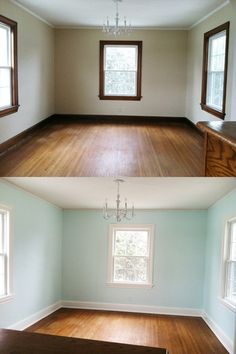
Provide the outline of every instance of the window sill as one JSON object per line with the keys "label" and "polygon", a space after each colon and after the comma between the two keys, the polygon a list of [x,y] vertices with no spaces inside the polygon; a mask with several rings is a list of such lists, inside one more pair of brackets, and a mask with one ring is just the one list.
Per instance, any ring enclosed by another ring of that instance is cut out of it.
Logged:
{"label": "window sill", "polygon": [[142,96],[109,96],[99,95],[100,100],[116,100],[133,101],[140,101],[142,98]]}
{"label": "window sill", "polygon": [[18,105],[14,105],[16,106],[7,107],[9,108],[0,109],[0,118],[17,112],[20,106]]}
{"label": "window sill", "polygon": [[224,119],[226,114],[223,112],[218,111],[211,107],[206,105],[207,104],[202,103],[200,104],[202,109],[202,110],[206,111],[206,112],[211,114],[221,119]]}
{"label": "window sill", "polygon": [[234,305],[232,305],[234,304],[225,298],[219,298],[219,299],[223,305],[224,305],[231,310],[231,311],[236,312],[236,304]]}
{"label": "window sill", "polygon": [[121,283],[109,282],[108,281],[107,286],[117,288],[151,288],[155,285],[151,284],[144,284],[132,283],[134,284],[130,283]]}
{"label": "window sill", "polygon": [[0,297],[0,303],[5,303],[11,301],[14,297],[14,295],[12,294],[11,294],[4,296]]}

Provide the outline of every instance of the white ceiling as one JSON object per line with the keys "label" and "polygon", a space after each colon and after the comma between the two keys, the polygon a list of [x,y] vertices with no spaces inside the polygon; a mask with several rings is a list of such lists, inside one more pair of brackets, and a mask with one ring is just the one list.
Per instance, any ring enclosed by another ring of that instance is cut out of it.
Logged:
{"label": "white ceiling", "polygon": [[[121,198],[123,202],[126,196],[129,204],[134,203],[136,209],[207,209],[215,202],[232,190],[236,188],[236,178],[172,178],[125,178],[125,182],[121,186]],[[116,186],[112,178],[68,178],[24,177],[10,177],[4,179],[31,193],[48,201],[64,209],[100,209],[103,205],[106,197],[108,200],[109,204],[114,203],[116,196]]]}
{"label": "white ceiling", "polygon": [[[188,28],[224,4],[230,2],[226,0],[123,0],[119,7],[121,17],[127,16],[133,27],[169,28]],[[115,3],[111,0],[10,0],[21,5],[55,26],[90,27],[101,27],[107,15],[113,20],[115,13]]]}

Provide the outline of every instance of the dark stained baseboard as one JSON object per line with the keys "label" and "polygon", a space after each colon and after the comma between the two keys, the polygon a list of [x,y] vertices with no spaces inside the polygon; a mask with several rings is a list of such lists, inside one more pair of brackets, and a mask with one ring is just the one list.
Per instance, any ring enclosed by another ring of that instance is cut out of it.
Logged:
{"label": "dark stained baseboard", "polygon": [[55,118],[56,118],[58,122],[67,120],[70,121],[76,120],[82,123],[104,123],[127,124],[158,124],[179,123],[186,123],[187,118],[183,117],[168,117],[150,116],[116,115],[98,115],[76,114],[55,114]]}
{"label": "dark stained baseboard", "polygon": [[0,144],[0,154],[4,154],[6,152],[10,149],[18,145],[23,143],[27,139],[28,139],[39,130],[43,129],[49,124],[54,122],[57,123],[61,123],[77,121],[80,123],[84,123],[86,124],[90,123],[111,124],[152,124],[156,125],[161,124],[165,125],[170,124],[186,124],[197,130],[201,134],[201,132],[192,121],[185,117],[171,117],[149,116],[112,115],[96,115],[74,114],[54,114],[20,133],[6,141]]}
{"label": "dark stained baseboard", "polygon": [[23,131],[15,136],[0,144],[0,154],[2,154],[6,152],[11,148],[16,146],[16,145],[20,144],[27,139],[29,139],[34,133],[48,125],[51,122],[56,118],[54,117],[56,116],[52,115],[41,121],[29,128]]}

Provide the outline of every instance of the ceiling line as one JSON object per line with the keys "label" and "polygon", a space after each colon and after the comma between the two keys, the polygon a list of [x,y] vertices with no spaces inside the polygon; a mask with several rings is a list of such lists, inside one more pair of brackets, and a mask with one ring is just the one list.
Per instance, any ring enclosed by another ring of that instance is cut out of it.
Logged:
{"label": "ceiling line", "polygon": [[[189,29],[189,27],[132,27],[133,30],[151,30],[168,31],[188,31]],[[69,26],[71,25],[66,26],[62,26],[58,25],[59,26],[54,26],[55,29],[82,29],[95,30],[99,29],[100,30],[104,27],[100,26]]]}
{"label": "ceiling line", "polygon": [[28,8],[21,4],[16,0],[9,0],[14,4],[28,13],[35,17],[39,20],[45,23],[52,28],[55,28],[55,26],[40,16],[38,15],[34,12],[28,9]]}
{"label": "ceiling line", "polygon": [[[59,209],[63,209],[58,205],[52,202],[45,198],[39,196],[23,187],[20,186],[11,181],[7,180],[6,177],[0,177],[0,182],[9,186],[21,192],[23,191],[25,193],[35,198]],[[11,205],[10,207],[12,207],[14,209]],[[28,178],[30,177],[25,177]]]}
{"label": "ceiling line", "polygon": [[230,4],[230,0],[226,0],[226,1],[215,9],[213,10],[202,18],[196,22],[196,23],[189,27],[189,30],[191,30],[199,24],[203,22],[205,20],[211,16],[215,13],[219,11],[227,5]]}
{"label": "ceiling line", "polygon": [[[59,29],[99,29],[103,27],[96,26],[61,26],[57,26],[52,24],[23,5],[21,4],[16,0],[10,0],[12,3],[19,7],[38,19],[45,23],[52,28]],[[226,0],[225,2],[199,20],[195,23],[189,27],[183,28],[178,28],[172,27],[174,28],[168,27],[169,28],[149,27],[151,28],[144,27],[146,28],[140,27],[136,27],[136,29],[143,30],[184,30],[188,31],[192,29],[214,14],[230,3],[230,0]]]}

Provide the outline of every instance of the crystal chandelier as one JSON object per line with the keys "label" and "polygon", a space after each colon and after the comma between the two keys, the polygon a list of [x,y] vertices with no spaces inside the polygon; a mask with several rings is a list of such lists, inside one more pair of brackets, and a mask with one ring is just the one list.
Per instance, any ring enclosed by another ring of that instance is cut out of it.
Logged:
{"label": "crystal chandelier", "polygon": [[117,185],[117,191],[116,208],[114,209],[110,209],[109,211],[108,207],[107,200],[105,200],[105,204],[103,210],[103,218],[107,220],[113,217],[114,218],[115,218],[117,222],[121,222],[123,219],[130,220],[134,217],[134,207],[133,205],[131,210],[128,209],[127,203],[127,199],[125,199],[125,201],[124,208],[121,207],[120,192],[120,183],[122,183],[125,181],[121,179],[115,179],[114,181]]}
{"label": "crystal chandelier", "polygon": [[127,25],[127,20],[125,16],[123,25],[121,25],[119,24],[120,20],[120,18],[118,6],[119,2],[122,2],[122,0],[112,0],[114,1],[116,5],[116,9],[115,24],[113,25],[111,25],[108,16],[106,23],[103,24],[103,32],[109,34],[116,36],[123,34],[130,34],[132,31],[131,24]]}

